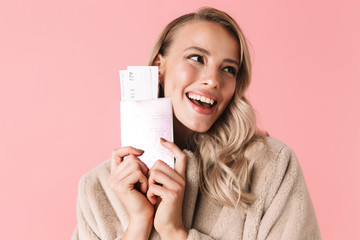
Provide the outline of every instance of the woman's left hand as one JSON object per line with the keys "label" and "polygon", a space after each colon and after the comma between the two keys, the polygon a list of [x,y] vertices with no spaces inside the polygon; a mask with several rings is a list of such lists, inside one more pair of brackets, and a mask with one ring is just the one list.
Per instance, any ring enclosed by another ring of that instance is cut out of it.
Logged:
{"label": "woman's left hand", "polygon": [[188,234],[183,224],[182,211],[182,207],[186,181],[185,183],[186,156],[174,143],[161,139],[161,144],[173,154],[176,160],[174,169],[168,166],[167,164],[160,160],[157,161],[150,170],[148,184],[149,182],[149,188],[147,193],[147,197],[152,204],[158,204],[154,219],[154,227],[160,235],[162,239],[187,239]]}

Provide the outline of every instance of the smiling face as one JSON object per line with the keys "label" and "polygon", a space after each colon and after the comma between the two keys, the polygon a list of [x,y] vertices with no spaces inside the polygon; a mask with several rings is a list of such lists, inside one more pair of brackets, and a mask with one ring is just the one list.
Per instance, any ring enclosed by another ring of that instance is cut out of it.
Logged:
{"label": "smiling face", "polygon": [[237,74],[239,70],[239,45],[237,39],[226,29],[218,23],[207,21],[192,21],[181,27],[176,34],[171,46],[167,50],[165,56],[158,55],[158,61],[161,81],[164,91],[164,96],[172,99],[173,108],[175,116],[180,123],[189,129],[196,132],[204,132],[208,130],[220,116],[227,106],[233,95],[235,90]]}

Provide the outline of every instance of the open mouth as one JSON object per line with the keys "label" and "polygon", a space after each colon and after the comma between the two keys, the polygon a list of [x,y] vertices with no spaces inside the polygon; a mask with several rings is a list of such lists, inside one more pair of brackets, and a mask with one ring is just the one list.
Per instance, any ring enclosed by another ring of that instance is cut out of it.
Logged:
{"label": "open mouth", "polygon": [[214,107],[217,103],[218,102],[213,99],[203,96],[193,93],[186,93],[187,98],[194,104],[204,109],[210,109]]}

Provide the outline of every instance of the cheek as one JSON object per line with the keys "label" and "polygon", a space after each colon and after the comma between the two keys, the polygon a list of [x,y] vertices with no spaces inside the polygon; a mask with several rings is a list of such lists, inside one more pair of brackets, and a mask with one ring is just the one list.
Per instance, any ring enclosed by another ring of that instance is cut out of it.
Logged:
{"label": "cheek", "polygon": [[182,93],[186,87],[190,85],[196,78],[196,76],[197,72],[195,68],[185,62],[181,62],[183,63],[174,64],[173,67],[169,66],[170,72],[168,69],[165,79],[164,78],[165,97],[170,97],[174,95],[175,94],[182,94]]}
{"label": "cheek", "polygon": [[236,86],[236,82],[235,80],[233,81],[227,82],[223,89],[223,94],[225,102],[227,102],[228,103],[231,99],[234,94]]}

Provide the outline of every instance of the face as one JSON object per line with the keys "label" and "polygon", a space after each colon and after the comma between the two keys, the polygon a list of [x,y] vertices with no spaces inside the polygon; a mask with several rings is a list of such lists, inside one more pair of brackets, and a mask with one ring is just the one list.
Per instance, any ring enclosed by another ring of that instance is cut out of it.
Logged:
{"label": "face", "polygon": [[174,41],[167,51],[165,56],[158,55],[159,63],[160,80],[164,90],[164,95],[172,99],[173,108],[175,116],[180,123],[192,131],[200,132],[204,132],[208,130],[220,116],[227,106],[233,95],[235,90],[237,74],[239,70],[239,44],[235,37],[219,24],[207,21],[196,21],[185,24],[176,34]]}

